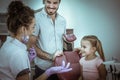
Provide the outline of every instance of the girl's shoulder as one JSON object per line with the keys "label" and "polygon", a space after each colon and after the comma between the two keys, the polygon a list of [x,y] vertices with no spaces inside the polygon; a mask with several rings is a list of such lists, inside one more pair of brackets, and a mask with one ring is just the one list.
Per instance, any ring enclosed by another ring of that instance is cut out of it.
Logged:
{"label": "girl's shoulder", "polygon": [[82,57],[79,61],[80,64],[84,63],[85,59],[85,57]]}
{"label": "girl's shoulder", "polygon": [[95,58],[97,59],[95,60],[96,62],[97,67],[99,67],[102,63],[103,65],[103,61],[99,56]]}
{"label": "girl's shoulder", "polygon": [[85,59],[85,57],[81,57],[80,61],[86,60]]}
{"label": "girl's shoulder", "polygon": [[95,60],[99,62],[100,61],[104,62],[103,61],[98,55],[95,59],[97,59]]}

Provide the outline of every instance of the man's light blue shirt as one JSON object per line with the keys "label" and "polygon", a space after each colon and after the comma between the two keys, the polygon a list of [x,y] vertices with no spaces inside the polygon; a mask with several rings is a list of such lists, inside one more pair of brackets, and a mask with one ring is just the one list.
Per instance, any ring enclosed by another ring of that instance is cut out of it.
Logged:
{"label": "man's light blue shirt", "polygon": [[[51,16],[48,16],[44,8],[43,8],[41,12],[36,13],[35,18],[36,16],[36,22],[35,31],[34,35],[39,37],[38,44],[38,48],[39,46],[42,50],[51,54],[53,54],[58,50],[63,50],[63,41],[62,37],[66,30],[66,20],[61,16],[57,13],[54,23],[52,20],[50,17]],[[51,65],[52,67],[52,62],[45,60],[39,59],[41,58],[36,58],[35,60],[35,64],[39,66],[40,68],[45,70],[46,69],[50,67]]]}

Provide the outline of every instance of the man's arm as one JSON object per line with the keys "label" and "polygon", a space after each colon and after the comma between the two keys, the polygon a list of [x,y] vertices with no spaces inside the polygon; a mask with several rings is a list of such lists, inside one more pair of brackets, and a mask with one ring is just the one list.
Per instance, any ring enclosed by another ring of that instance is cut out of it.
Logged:
{"label": "man's arm", "polygon": [[44,59],[48,60],[53,61],[53,55],[50,54],[42,50],[36,45],[34,45],[34,47],[37,53],[37,56],[43,59]]}
{"label": "man's arm", "polygon": [[38,57],[43,58],[41,59],[51,60],[52,62],[53,58],[53,55],[51,55],[48,53],[40,49],[36,44],[38,37],[37,37],[33,35],[31,36],[30,37],[28,44],[27,43],[28,49],[32,47],[34,47],[36,51]]}

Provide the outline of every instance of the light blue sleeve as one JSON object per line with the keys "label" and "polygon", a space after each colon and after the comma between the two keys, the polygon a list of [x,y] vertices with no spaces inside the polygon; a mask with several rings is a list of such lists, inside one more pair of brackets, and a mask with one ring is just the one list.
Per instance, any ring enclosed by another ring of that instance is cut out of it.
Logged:
{"label": "light blue sleeve", "polygon": [[64,24],[65,24],[64,27],[64,31],[65,29],[64,34],[66,34],[66,26],[67,24],[65,19]]}
{"label": "light blue sleeve", "polygon": [[37,13],[35,16],[35,29],[33,33],[33,35],[38,36],[40,32],[40,26],[39,17],[38,19],[39,15]]}

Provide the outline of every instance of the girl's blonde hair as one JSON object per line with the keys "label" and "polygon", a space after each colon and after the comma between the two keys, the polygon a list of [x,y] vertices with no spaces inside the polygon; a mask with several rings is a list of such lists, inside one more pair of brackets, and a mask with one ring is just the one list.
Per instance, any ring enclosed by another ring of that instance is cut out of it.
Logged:
{"label": "girl's blonde hair", "polygon": [[96,50],[104,62],[105,60],[104,54],[101,42],[95,35],[89,35],[85,36],[81,39],[84,40],[90,41],[90,42],[94,48],[95,46],[96,48]]}

